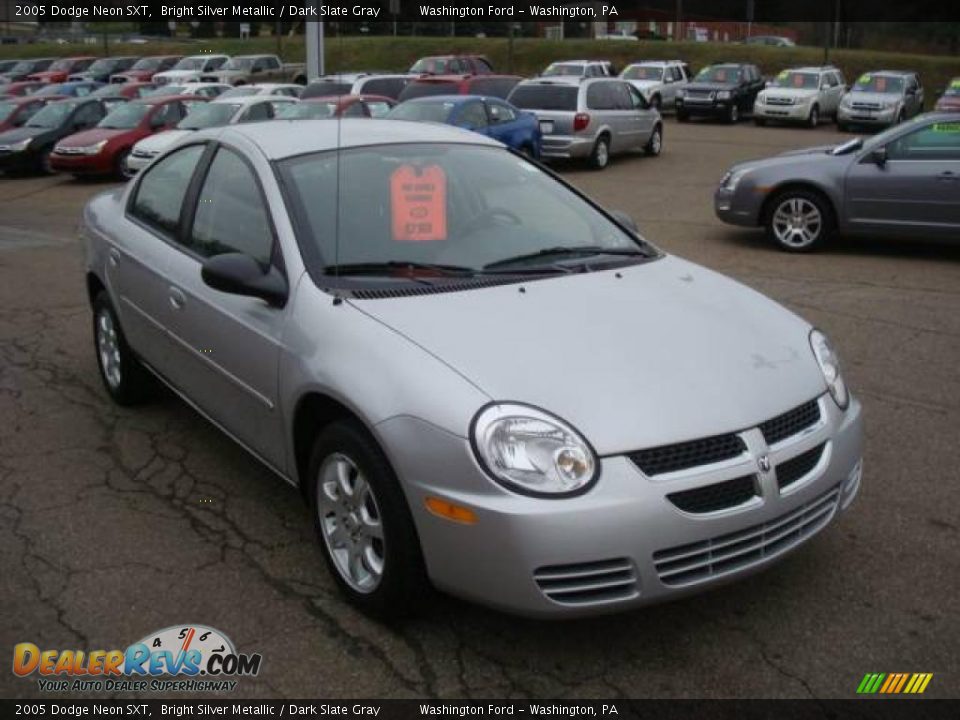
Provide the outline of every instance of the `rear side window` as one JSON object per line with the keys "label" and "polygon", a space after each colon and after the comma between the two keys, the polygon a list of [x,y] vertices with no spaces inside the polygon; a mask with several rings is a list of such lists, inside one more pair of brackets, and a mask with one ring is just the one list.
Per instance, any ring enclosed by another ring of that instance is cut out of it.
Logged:
{"label": "rear side window", "polygon": [[248,255],[265,265],[269,264],[272,245],[272,232],[265,203],[251,169],[232,151],[220,148],[211,164],[200,193],[192,229],[187,246],[201,256],[208,257],[231,252],[239,252]]}
{"label": "rear side window", "polygon": [[314,97],[322,97],[334,95],[344,95],[349,94],[352,88],[352,83],[325,81],[311,83],[305,88],[301,95],[302,99]]}
{"label": "rear side window", "polygon": [[267,120],[271,119],[273,115],[272,106],[269,102],[262,102],[251,105],[243,116],[240,121],[242,123],[255,122]]}
{"label": "rear side window", "polygon": [[180,212],[187,189],[204,149],[203,145],[193,145],[177,151],[158,162],[146,171],[139,183],[130,211],[133,216],[148,225],[171,237],[175,235],[179,222]]}
{"label": "rear side window", "polygon": [[477,78],[470,83],[470,94],[483,95],[505,99],[510,93],[520,80],[519,78]]}
{"label": "rear side window", "polygon": [[371,117],[378,118],[385,116],[391,110],[391,105],[384,101],[366,101],[365,104]]}
{"label": "rear side window", "polygon": [[414,82],[409,84],[400,94],[399,99],[401,102],[412,98],[441,95],[454,94],[459,94],[459,86],[457,82],[451,81],[445,82]]}
{"label": "rear side window", "polygon": [[555,85],[546,85],[533,84],[529,85],[518,85],[507,98],[510,103],[522,109],[539,110],[576,111],[578,98],[579,88]]}
{"label": "rear side window", "polygon": [[398,78],[383,78],[379,79],[374,79],[364,83],[362,87],[362,92],[366,94],[378,95],[395,99],[400,95],[407,83],[406,79]]}
{"label": "rear side window", "polygon": [[617,95],[616,88],[613,83],[599,82],[591,84],[587,89],[586,98],[588,109],[597,110],[612,110],[617,109],[620,105]]}

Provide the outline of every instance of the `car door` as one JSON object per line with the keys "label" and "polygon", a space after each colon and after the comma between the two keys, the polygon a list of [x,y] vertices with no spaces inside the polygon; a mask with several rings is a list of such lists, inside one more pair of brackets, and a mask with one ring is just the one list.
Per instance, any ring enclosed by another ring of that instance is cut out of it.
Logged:
{"label": "car door", "polygon": [[483,102],[479,100],[471,100],[461,104],[454,118],[453,124],[486,135],[492,135]]}
{"label": "car door", "polygon": [[923,102],[921,90],[916,76],[912,75],[906,79],[905,88],[905,96],[906,116],[911,117],[917,114],[921,111]]}
{"label": "car door", "polygon": [[886,161],[879,165],[868,151],[848,169],[845,188],[848,223],[854,229],[893,231],[913,229],[956,236],[960,231],[960,121],[931,122],[903,134],[885,145]]}
{"label": "car door", "polygon": [[521,127],[516,114],[509,106],[496,100],[488,99],[484,101],[489,123],[488,135],[512,148],[519,149],[527,138],[522,137]]}
{"label": "car door", "polygon": [[169,378],[186,396],[224,428],[276,468],[284,467],[284,447],[278,403],[278,372],[284,311],[257,298],[219,292],[205,284],[200,273],[205,259],[225,253],[242,253],[253,258],[264,267],[284,268],[268,205],[254,166],[237,150],[220,144],[210,160],[205,173],[201,171],[186,200],[184,226],[177,252],[170,262],[169,302],[171,307],[169,328],[175,349],[175,361]]}
{"label": "car door", "polygon": [[652,134],[657,117],[657,113],[653,110],[640,92],[635,87],[628,83],[624,83],[632,113],[632,123],[636,128],[636,132],[634,146],[639,148],[645,146]]}
{"label": "car door", "polygon": [[127,340],[136,353],[163,376],[171,375],[172,348],[167,330],[170,313],[170,259],[180,253],[174,247],[179,227],[184,198],[206,147],[202,144],[193,144],[177,150],[148,167],[137,179],[126,208],[124,232],[113,236],[107,264],[107,277]]}
{"label": "car door", "polygon": [[596,116],[596,125],[601,126],[607,126],[611,132],[610,152],[620,152],[629,146],[624,135],[624,119],[618,109],[617,94],[611,81],[594,81],[587,86],[586,93],[587,108],[591,117],[590,128],[594,123],[593,117]]}

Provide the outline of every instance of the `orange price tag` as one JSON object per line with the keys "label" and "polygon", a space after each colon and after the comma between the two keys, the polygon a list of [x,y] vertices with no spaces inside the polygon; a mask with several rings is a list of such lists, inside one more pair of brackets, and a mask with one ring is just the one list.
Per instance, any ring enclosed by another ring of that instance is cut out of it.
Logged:
{"label": "orange price tag", "polygon": [[402,165],[391,174],[392,233],[394,241],[430,241],[445,240],[447,236],[446,203],[446,176],[442,168],[436,164],[419,168],[412,165]]}
{"label": "orange price tag", "polygon": [[886,78],[882,77],[876,77],[876,90],[881,93],[885,92],[886,86]]}

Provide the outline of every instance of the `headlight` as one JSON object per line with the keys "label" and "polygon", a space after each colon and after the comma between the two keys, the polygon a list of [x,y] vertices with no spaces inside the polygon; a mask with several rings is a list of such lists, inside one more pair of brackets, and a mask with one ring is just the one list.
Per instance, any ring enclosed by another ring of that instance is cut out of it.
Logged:
{"label": "headlight", "polygon": [[851,108],[853,101],[849,95],[845,95],[842,99],[840,105],[845,108]]}
{"label": "headlight", "polygon": [[681,88],[677,90],[676,95],[677,98],[683,98],[685,95],[685,90]]}
{"label": "headlight", "polygon": [[740,170],[732,170],[726,173],[723,177],[720,184],[721,188],[731,191],[735,190],[737,185],[742,178],[747,174],[748,170],[744,169]]}
{"label": "headlight", "polygon": [[27,138],[14,144],[9,145],[11,151],[16,152],[20,152],[26,150],[30,144],[33,138]]}
{"label": "headlight", "polygon": [[731,98],[731,92],[726,90],[721,90],[716,93],[716,98],[720,100],[726,100]]}
{"label": "headlight", "polygon": [[888,110],[890,110],[896,107],[898,103],[897,101],[887,101],[883,103],[883,107]]}
{"label": "headlight", "polygon": [[765,96],[762,94],[758,94],[756,98],[756,104],[762,105],[765,104],[766,100]]}
{"label": "headlight", "polygon": [[584,438],[567,423],[545,412],[529,406],[509,403],[490,404],[479,412],[473,421],[471,429],[471,442],[481,464],[491,477],[511,490],[528,495],[558,497],[573,495],[584,491],[595,481],[599,466],[594,452]]}
{"label": "headlight", "polygon": [[809,338],[812,350],[823,374],[831,395],[838,406],[842,409],[846,409],[849,403],[849,394],[841,373],[840,361],[830,342],[822,332],[815,329],[811,331]]}
{"label": "headlight", "polygon": [[87,155],[95,155],[101,152],[106,145],[108,140],[103,140],[93,145],[87,146],[83,148],[83,152]]}

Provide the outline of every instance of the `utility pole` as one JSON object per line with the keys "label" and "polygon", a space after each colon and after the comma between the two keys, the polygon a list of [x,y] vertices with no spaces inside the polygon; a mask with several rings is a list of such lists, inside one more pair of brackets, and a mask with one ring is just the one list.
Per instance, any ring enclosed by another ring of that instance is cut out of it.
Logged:
{"label": "utility pole", "polygon": [[682,17],[683,11],[682,0],[676,0],[675,9],[675,15],[676,13],[675,21],[674,40],[679,41],[683,39],[681,30],[682,26]]}
{"label": "utility pole", "polygon": [[275,25],[276,47],[276,54],[282,58],[282,22],[278,20]]}

